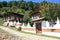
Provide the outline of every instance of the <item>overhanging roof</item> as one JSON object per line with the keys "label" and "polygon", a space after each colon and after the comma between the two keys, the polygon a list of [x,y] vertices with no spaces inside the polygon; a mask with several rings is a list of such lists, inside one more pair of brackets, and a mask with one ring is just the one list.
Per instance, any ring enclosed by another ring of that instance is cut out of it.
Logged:
{"label": "overhanging roof", "polygon": [[33,19],[30,21],[39,21],[44,19],[46,17],[42,17],[37,19]]}
{"label": "overhanging roof", "polygon": [[5,16],[9,14],[15,14],[13,15],[23,16],[23,14],[16,13],[12,12],[7,12],[2,16]]}

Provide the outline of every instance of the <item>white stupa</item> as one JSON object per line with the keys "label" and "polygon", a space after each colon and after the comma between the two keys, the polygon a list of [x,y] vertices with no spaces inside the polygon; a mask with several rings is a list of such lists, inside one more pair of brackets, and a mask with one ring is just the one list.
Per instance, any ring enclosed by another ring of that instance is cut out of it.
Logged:
{"label": "white stupa", "polygon": [[28,23],[26,27],[31,27],[30,23],[28,21]]}
{"label": "white stupa", "polygon": [[48,29],[49,26],[49,22],[47,20],[46,22],[46,26]]}
{"label": "white stupa", "polygon": [[35,23],[34,22],[33,27],[36,27]]}
{"label": "white stupa", "polygon": [[25,27],[24,22],[21,27]]}
{"label": "white stupa", "polygon": [[17,29],[21,27],[20,26],[19,20],[16,24],[16,26],[15,26]]}
{"label": "white stupa", "polygon": [[54,28],[56,28],[60,29],[59,19],[58,17],[56,23],[58,24],[54,25]]}

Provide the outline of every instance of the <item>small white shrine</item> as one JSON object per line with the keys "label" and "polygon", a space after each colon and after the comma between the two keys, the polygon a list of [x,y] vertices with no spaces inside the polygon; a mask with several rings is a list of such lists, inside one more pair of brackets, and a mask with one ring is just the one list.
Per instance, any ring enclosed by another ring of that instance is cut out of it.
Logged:
{"label": "small white shrine", "polygon": [[54,25],[54,28],[58,29],[56,28],[60,29],[59,17],[58,19],[57,17],[56,25]]}
{"label": "small white shrine", "polygon": [[33,27],[36,27],[35,23],[34,22]]}
{"label": "small white shrine", "polygon": [[21,28],[25,27],[24,22],[21,27],[23,27]]}
{"label": "small white shrine", "polygon": [[31,27],[30,23],[28,21],[28,23],[26,27]]}
{"label": "small white shrine", "polygon": [[46,21],[46,27],[49,28],[49,23],[50,22]]}
{"label": "small white shrine", "polygon": [[17,28],[17,29],[21,27],[21,25],[20,27],[21,23],[17,22],[15,27]]}

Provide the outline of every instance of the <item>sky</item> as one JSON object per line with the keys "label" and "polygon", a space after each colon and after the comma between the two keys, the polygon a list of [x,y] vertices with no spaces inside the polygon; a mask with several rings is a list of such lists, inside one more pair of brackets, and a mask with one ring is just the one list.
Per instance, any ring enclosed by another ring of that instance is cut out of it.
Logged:
{"label": "sky", "polygon": [[[47,2],[51,2],[56,3],[60,2],[60,0],[46,0]],[[32,0],[34,2],[42,2],[44,0]],[[13,0],[0,0],[1,1],[7,1],[8,2]],[[26,0],[25,0],[27,2],[31,0]],[[18,1],[19,0],[17,0],[17,1]]]}

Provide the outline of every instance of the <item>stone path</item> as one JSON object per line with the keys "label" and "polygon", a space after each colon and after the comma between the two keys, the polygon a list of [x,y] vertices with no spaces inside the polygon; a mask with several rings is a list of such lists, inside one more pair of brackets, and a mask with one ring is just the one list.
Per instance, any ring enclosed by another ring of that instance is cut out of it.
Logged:
{"label": "stone path", "polygon": [[[20,37],[21,39],[22,40],[60,40],[58,39],[52,38],[39,36],[28,34],[23,33],[19,32],[13,30],[8,28],[9,27],[2,27],[4,26],[0,27],[2,29],[10,33],[11,34],[13,34]],[[18,40],[19,40],[19,39],[18,38]]]}

